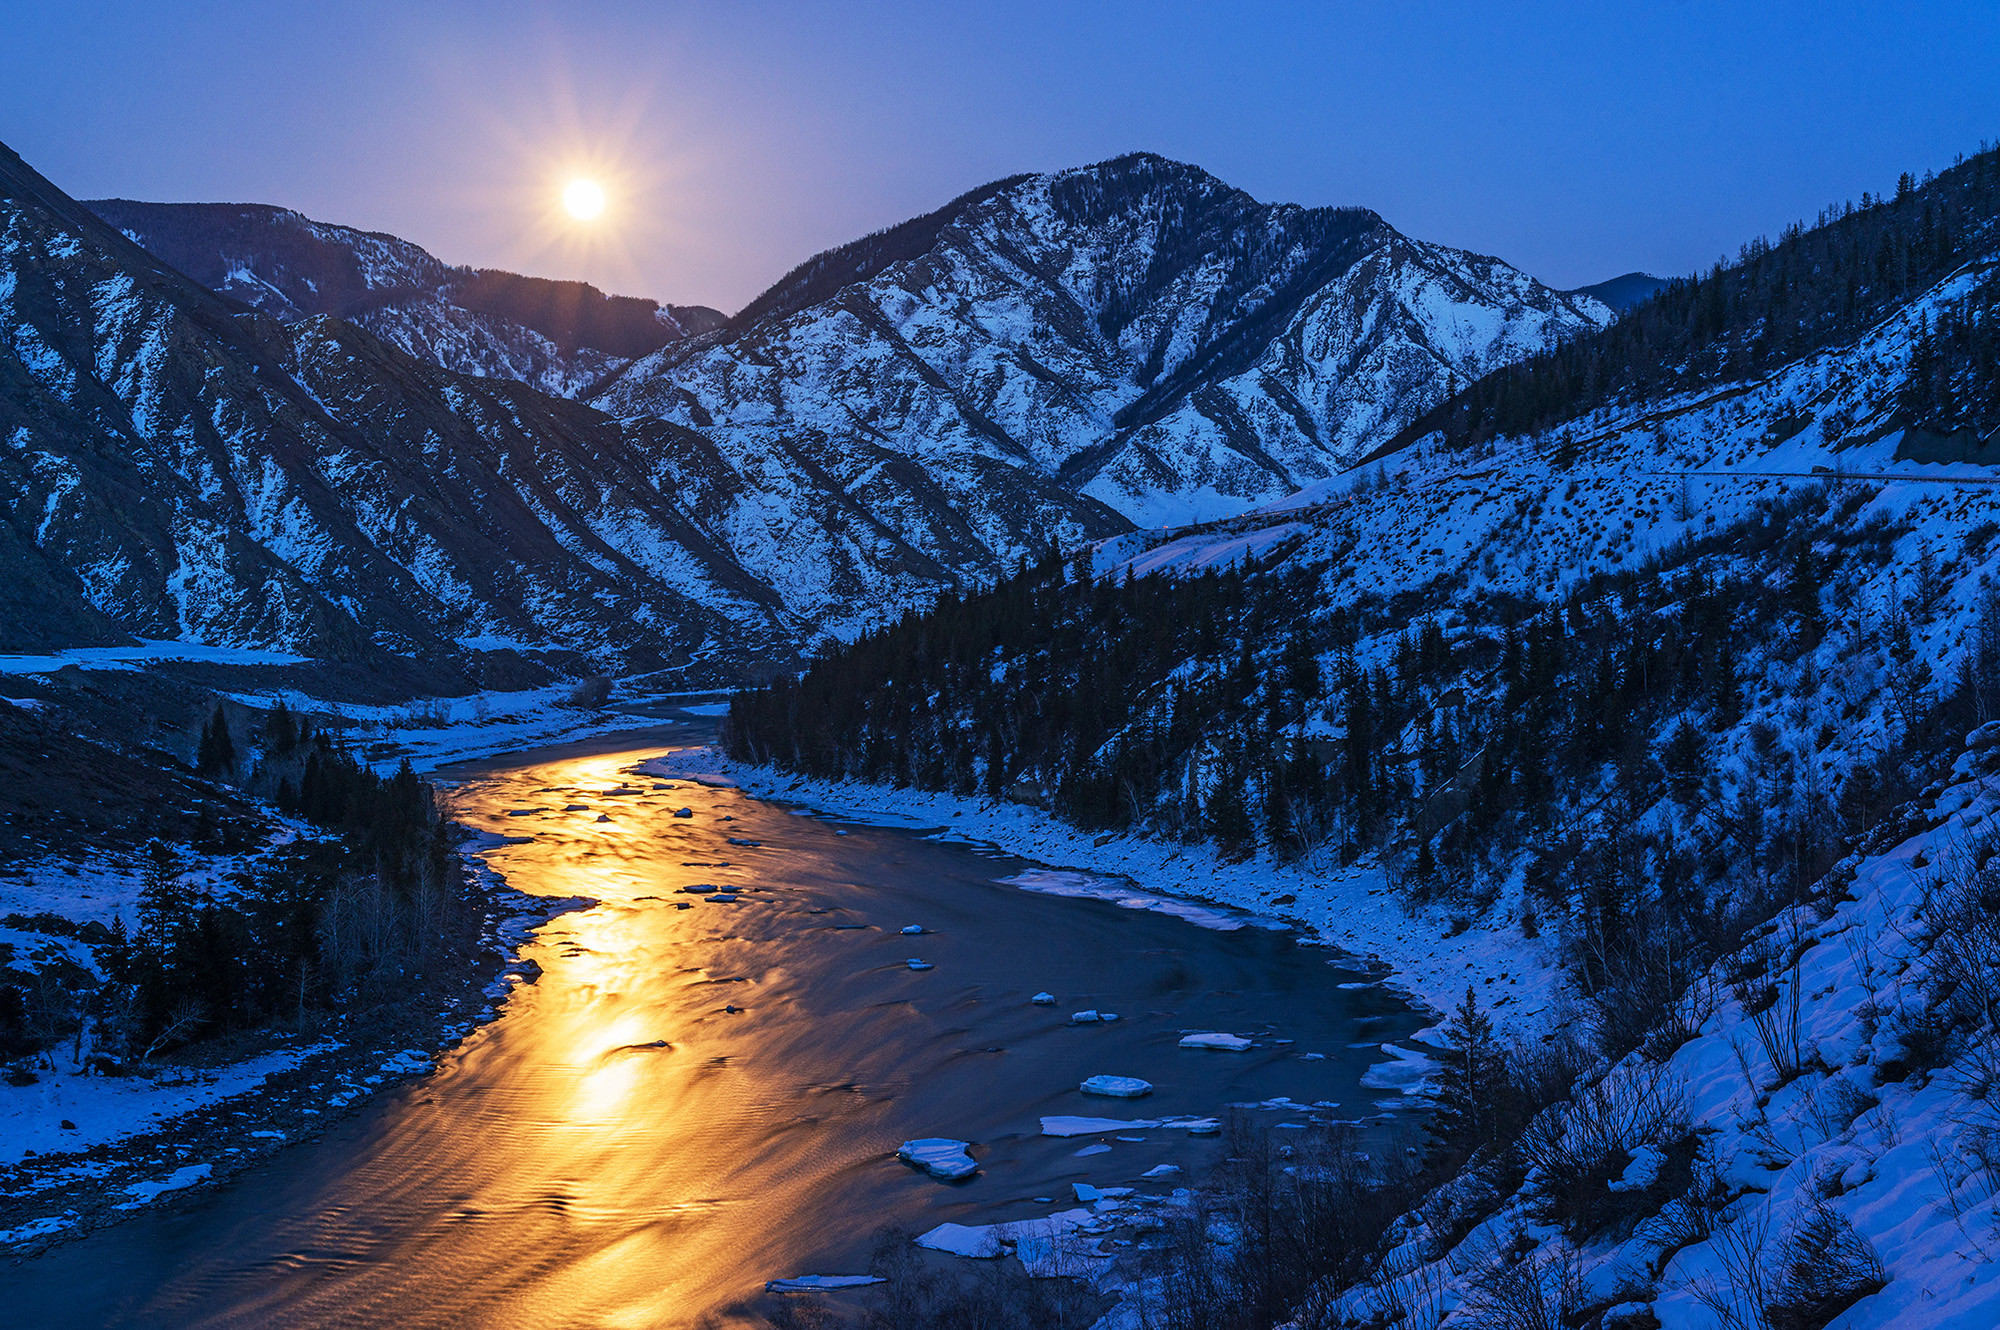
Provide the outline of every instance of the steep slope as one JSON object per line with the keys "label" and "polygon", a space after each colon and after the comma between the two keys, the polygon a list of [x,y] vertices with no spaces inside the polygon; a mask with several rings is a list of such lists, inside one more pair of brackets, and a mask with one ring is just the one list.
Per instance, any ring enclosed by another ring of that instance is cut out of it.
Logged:
{"label": "steep slope", "polygon": [[[864,639],[733,705],[729,738],[737,756],[828,780],[913,784],[960,798],[969,835],[1008,801],[1042,806],[1075,825],[1073,865],[1183,884],[1231,904],[1283,909],[1333,942],[1381,957],[1434,1006],[1480,1008],[1521,1045],[1472,1053],[1466,1017],[1444,1030],[1442,1106],[1413,1177],[1389,1170],[1316,1210],[1372,1204],[1381,1218],[1290,1269],[1248,1241],[1231,1185],[1172,1247],[1171,1288],[1281,1287],[1298,1325],[1605,1325],[1619,1330],[1993,1324],[1995,998],[2000,978],[2000,905],[1992,814],[2000,797],[2000,380],[2000,151],[1987,151],[1888,201],[1838,210],[1646,305],[1647,328],[1619,326],[1479,382],[1363,470],[1202,530],[1126,535]],[[1264,1157],[1311,1159],[1306,1136]]]}
{"label": "steep slope", "polygon": [[700,306],[661,306],[651,300],[605,295],[589,285],[449,266],[416,245],[392,236],[319,222],[287,209],[253,204],[161,204],[110,198],[84,204],[152,254],[211,289],[288,322],[323,314],[346,319],[419,358],[461,373],[515,379],[555,395],[574,395],[625,361],[722,324],[720,313]]}
{"label": "steep slope", "polygon": [[803,264],[719,333],[664,348],[623,370],[591,399],[619,415],[647,413],[710,432],[727,451],[766,451],[781,437],[830,455],[887,450],[918,462],[959,502],[997,466],[1033,474],[1100,501],[1135,522],[1180,521],[1235,512],[1329,474],[1394,433],[1461,382],[1612,317],[1597,301],[1550,291],[1500,261],[1412,241],[1366,210],[1263,205],[1190,166],[1138,154],[1074,171],[995,182],[931,214]]}
{"label": "steep slope", "polygon": [[894,454],[830,458],[840,473],[783,439],[768,452],[724,451],[702,434],[650,417],[620,420],[501,378],[463,376],[423,362],[354,324],[323,316],[285,320],[245,309],[168,268],[10,155],[0,159],[0,465],[7,484],[0,553],[11,594],[0,599],[0,649],[38,651],[119,641],[127,633],[354,661],[420,660],[444,681],[500,680],[540,669],[678,670],[713,680],[790,661],[800,645],[924,602],[939,586],[994,577],[1040,538],[1075,543],[1125,528],[1109,511],[999,465],[967,503],[954,506],[923,471]]}

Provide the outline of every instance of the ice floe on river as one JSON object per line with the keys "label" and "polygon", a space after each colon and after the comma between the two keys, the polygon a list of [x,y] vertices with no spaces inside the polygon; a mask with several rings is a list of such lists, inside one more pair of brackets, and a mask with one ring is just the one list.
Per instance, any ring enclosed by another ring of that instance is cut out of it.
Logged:
{"label": "ice floe on river", "polygon": [[1095,1075],[1084,1080],[1080,1087],[1082,1094],[1119,1098],[1139,1098],[1150,1094],[1154,1088],[1151,1083],[1139,1078],[1111,1075]]}
{"label": "ice floe on river", "polygon": [[1194,1049],[1210,1049],[1230,1051],[1247,1050],[1253,1046],[1253,1041],[1245,1037],[1223,1032],[1198,1032],[1185,1035],[1179,1040],[1179,1047]]}
{"label": "ice floe on river", "polygon": [[904,1142],[897,1151],[898,1158],[921,1169],[935,1177],[952,1180],[966,1177],[977,1171],[977,1163],[969,1156],[969,1142],[945,1138],[924,1138]]}

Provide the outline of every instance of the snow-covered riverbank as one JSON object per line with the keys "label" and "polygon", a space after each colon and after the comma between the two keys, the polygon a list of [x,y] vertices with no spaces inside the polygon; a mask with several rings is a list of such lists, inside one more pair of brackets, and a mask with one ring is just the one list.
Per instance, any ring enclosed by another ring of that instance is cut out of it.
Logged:
{"label": "snow-covered riverbank", "polygon": [[[222,1058],[201,1044],[185,1055],[107,1075],[55,1049],[38,1059],[28,1084],[0,1084],[0,1250],[32,1252],[122,1218],[146,1204],[220,1182],[278,1148],[323,1130],[377,1093],[430,1070],[445,1051],[494,1018],[520,976],[515,957],[536,929],[556,915],[592,902],[542,899],[514,891],[484,863],[477,850],[493,838],[473,838],[460,855],[469,886],[479,904],[479,932],[470,942],[465,982],[365,1011],[334,1015],[309,1033],[268,1031],[259,1052]],[[134,873],[106,875],[94,902],[112,917],[128,912]]]}
{"label": "snow-covered riverbank", "polygon": [[1347,954],[1369,960],[1387,972],[1383,982],[1438,1013],[1450,1008],[1470,985],[1501,1027],[1518,1035],[1539,1033],[1565,1017],[1553,950],[1542,940],[1523,937],[1512,900],[1504,901],[1485,921],[1464,926],[1444,913],[1410,912],[1371,856],[1349,866],[1279,865],[1265,855],[1228,861],[1210,845],[1175,845],[1136,837],[1086,834],[1035,808],[905,788],[810,779],[735,761],[713,747],[679,749],[639,765],[639,771],[737,786],[756,796],[800,803],[827,816],[928,830],[940,837],[983,842],[1047,865],[1127,879],[1142,892],[1195,901],[1210,901],[1282,919]]}

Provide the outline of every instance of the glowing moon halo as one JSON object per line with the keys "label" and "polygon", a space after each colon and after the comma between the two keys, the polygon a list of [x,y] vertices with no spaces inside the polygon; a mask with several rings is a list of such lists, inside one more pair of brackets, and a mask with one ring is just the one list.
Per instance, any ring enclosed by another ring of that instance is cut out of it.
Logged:
{"label": "glowing moon halo", "polygon": [[603,189],[597,182],[586,179],[576,179],[565,185],[562,194],[563,206],[570,215],[579,220],[592,220],[601,215],[606,207],[606,197]]}

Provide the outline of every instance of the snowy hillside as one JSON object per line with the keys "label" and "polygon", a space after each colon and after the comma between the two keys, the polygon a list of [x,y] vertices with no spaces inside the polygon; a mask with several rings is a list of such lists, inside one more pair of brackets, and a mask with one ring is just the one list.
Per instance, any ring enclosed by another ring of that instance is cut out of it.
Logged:
{"label": "snowy hillside", "polygon": [[998,484],[1016,491],[1051,483],[1093,498],[1141,526],[1227,516],[1338,471],[1442,399],[1451,385],[1610,319],[1610,310],[1588,297],[1553,292],[1500,261],[1407,239],[1369,211],[1260,204],[1193,167],[1141,154],[1070,171],[1000,183],[882,237],[812,261],[718,336],[668,347],[627,368],[591,399],[616,414],[650,413],[705,431],[734,453],[801,448],[864,497],[883,457],[913,459],[959,504]]}
{"label": "snowy hillside", "polygon": [[938,585],[995,575],[1032,533],[1071,544],[1123,528],[1110,512],[1045,484],[1013,494],[1004,520],[989,510],[974,525],[918,471],[886,458],[866,508],[838,480],[792,454],[730,456],[704,435],[648,417],[621,421],[501,378],[464,376],[426,364],[353,324],[325,316],[289,321],[242,310],[165,267],[8,154],[0,162],[0,422],[9,521],[0,525],[0,567],[15,593],[0,601],[0,647],[18,651],[121,644],[128,634],[362,664],[388,687],[432,691],[541,682],[548,672],[671,670],[705,683],[790,661],[801,644],[928,598]]}
{"label": "snowy hillside", "polygon": [[[1077,866],[1289,915],[1330,941],[1377,957],[1442,1017],[1429,1033],[1435,1114],[1407,1161],[1356,1165],[1340,1134],[1245,1139],[1178,1228],[1124,1267],[1128,1301],[1106,1326],[1272,1324],[1276,1302],[1301,1330],[1398,1325],[1753,1330],[1995,1323],[1992,1093],[2000,965],[1991,859],[2000,686],[2000,397],[1996,392],[2000,152],[1989,153],[1746,249],[1737,263],[1668,287],[1619,323],[1489,375],[1385,444],[1367,464],[1240,515],[1188,530],[1126,533],[829,653],[801,678],[738,695],[725,737],[736,760],[810,779],[811,798],[954,807],[960,825]],[[1262,1238],[1353,1215],[1289,1246]]]}

